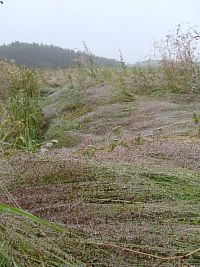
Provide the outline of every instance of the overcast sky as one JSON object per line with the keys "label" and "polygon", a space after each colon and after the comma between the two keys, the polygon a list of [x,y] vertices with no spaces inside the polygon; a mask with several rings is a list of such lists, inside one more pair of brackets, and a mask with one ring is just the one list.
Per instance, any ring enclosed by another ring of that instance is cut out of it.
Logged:
{"label": "overcast sky", "polygon": [[83,49],[82,40],[84,40],[92,52],[96,55],[119,59],[119,54],[118,50],[121,49],[127,62],[131,62],[140,61],[151,55],[153,42],[162,38],[179,23],[190,23],[190,25],[200,25],[200,0],[4,0],[4,4],[0,6],[0,44],[7,43],[17,40],[27,42],[34,42],[57,45],[66,48],[73,48]]}

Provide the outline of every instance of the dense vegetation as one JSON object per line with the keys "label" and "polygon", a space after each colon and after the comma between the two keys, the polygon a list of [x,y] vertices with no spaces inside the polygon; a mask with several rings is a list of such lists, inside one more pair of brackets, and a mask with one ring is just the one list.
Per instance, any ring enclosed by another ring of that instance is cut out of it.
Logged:
{"label": "dense vegetation", "polygon": [[[66,68],[66,67],[79,64],[80,58],[84,58],[84,52],[76,52],[70,49],[64,49],[57,46],[32,43],[30,44],[16,41],[8,45],[0,45],[0,59],[7,59],[15,62],[19,66],[25,66],[31,68],[49,68],[51,69]],[[112,67],[117,65],[117,62],[113,59],[108,59],[103,57],[99,57],[92,55],[94,62],[99,66],[107,66]]]}
{"label": "dense vegetation", "polygon": [[199,185],[200,155],[200,73],[195,54],[196,35],[190,30],[184,34],[179,27],[175,34],[168,35],[166,41],[155,45],[159,58],[159,64],[127,66],[120,51],[120,65],[116,68],[98,67],[86,46],[85,60],[81,64],[66,69],[37,71],[17,66],[6,61],[0,62],[0,209],[0,267],[19,267],[102,266],[118,267],[145,266],[179,267],[200,265],[200,189]]}

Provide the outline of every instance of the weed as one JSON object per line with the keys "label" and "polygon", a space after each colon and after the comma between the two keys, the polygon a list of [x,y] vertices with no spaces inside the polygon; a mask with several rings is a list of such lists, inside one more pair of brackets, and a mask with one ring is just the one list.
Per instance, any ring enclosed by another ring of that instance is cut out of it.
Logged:
{"label": "weed", "polygon": [[90,158],[94,157],[96,153],[98,150],[98,148],[96,146],[92,145],[88,145],[82,152],[83,155],[89,158]]}
{"label": "weed", "polygon": [[120,56],[120,69],[118,73],[116,73],[116,77],[114,81],[114,85],[119,92],[119,97],[120,97],[122,101],[132,101],[136,99],[136,97],[132,90],[132,84],[128,76],[129,75],[129,71],[122,54],[121,50],[119,50]]}
{"label": "weed", "polygon": [[161,82],[166,90],[170,90],[175,93],[197,93],[199,90],[200,81],[199,80],[199,70],[196,56],[197,42],[199,39],[199,35],[196,29],[189,27],[185,32],[180,25],[178,25],[176,30],[170,34],[167,35],[165,40],[160,44],[156,43],[154,44],[156,52],[158,52],[158,58],[162,60],[160,60],[160,70],[162,74],[160,82]]}
{"label": "weed", "polygon": [[86,57],[85,60],[85,62],[88,67],[90,71],[89,74],[90,72],[91,77],[95,79],[97,76],[97,70],[95,64],[93,60],[93,56],[90,50],[87,46],[85,42],[83,40],[84,53]]}
{"label": "weed", "polygon": [[2,129],[1,136],[1,142],[4,146],[8,146],[13,148],[17,148],[24,149],[32,151],[36,149],[38,145],[40,138],[40,125],[41,111],[39,105],[38,99],[39,95],[39,84],[36,72],[28,69],[23,68],[14,73],[10,82],[10,96],[7,102],[6,109],[7,115],[6,119],[1,124]]}
{"label": "weed", "polygon": [[70,89],[74,89],[75,87],[73,79],[73,76],[71,71],[70,70],[67,74],[67,78],[69,82],[69,87]]}
{"label": "weed", "polygon": [[153,132],[153,136],[157,141],[162,137],[163,133],[163,128],[161,127],[159,128],[158,128],[154,131]]}
{"label": "weed", "polygon": [[197,134],[200,138],[200,114],[196,113],[198,112],[193,112],[193,120],[196,126],[197,130]]}
{"label": "weed", "polygon": [[136,137],[135,138],[136,144],[138,145],[142,145],[144,142],[144,138],[143,138],[141,133],[138,133]]}

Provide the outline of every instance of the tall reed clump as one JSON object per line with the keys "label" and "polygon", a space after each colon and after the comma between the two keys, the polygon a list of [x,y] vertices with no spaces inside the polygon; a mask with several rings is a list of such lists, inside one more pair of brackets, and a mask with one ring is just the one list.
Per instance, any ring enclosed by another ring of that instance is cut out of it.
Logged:
{"label": "tall reed clump", "polygon": [[98,67],[97,66],[95,61],[94,56],[89,49],[84,41],[83,42],[83,48],[84,48],[83,52],[81,51],[78,52],[79,57],[77,61],[77,64],[75,68],[68,69],[67,74],[67,80],[71,89],[80,89],[78,90],[84,89],[104,83],[105,80],[103,74],[102,68]]}
{"label": "tall reed clump", "polygon": [[182,93],[193,94],[199,92],[200,88],[200,77],[198,61],[196,50],[197,50],[198,42],[200,38],[200,34],[196,30],[195,28],[190,27],[184,31],[182,26],[178,25],[177,29],[172,33],[167,35],[165,40],[154,44],[156,55],[160,61],[160,70],[161,74],[160,79],[160,83],[163,88],[174,93]]}
{"label": "tall reed clump", "polygon": [[[136,65],[131,68],[130,69],[130,77],[132,85],[132,92],[134,89],[134,93],[138,95],[145,94],[145,95],[157,90],[156,84],[157,82],[156,71],[156,67],[150,65],[142,66],[136,64]],[[147,63],[148,65],[148,60]]]}
{"label": "tall reed clump", "polygon": [[18,68],[15,65],[11,64],[6,60],[3,61],[0,61],[0,99],[4,100],[9,97],[9,91],[8,89],[10,81],[11,75],[12,72]]}
{"label": "tall reed clump", "polygon": [[119,64],[119,68],[115,73],[114,78],[113,76],[114,82],[113,81],[114,88],[116,88],[118,92],[118,97],[123,101],[130,101],[135,100],[136,97],[133,91],[133,83],[131,79],[131,71],[126,64],[123,56],[121,50],[119,50],[120,58]]}
{"label": "tall reed clump", "polygon": [[25,68],[16,69],[12,72],[10,81],[9,86],[9,97],[7,101],[6,107],[6,111],[7,115],[5,120],[1,124],[1,143],[4,147],[24,149],[30,151],[34,151],[38,144],[40,137],[40,124],[41,112],[38,101],[39,97],[39,83],[38,76],[36,71]]}

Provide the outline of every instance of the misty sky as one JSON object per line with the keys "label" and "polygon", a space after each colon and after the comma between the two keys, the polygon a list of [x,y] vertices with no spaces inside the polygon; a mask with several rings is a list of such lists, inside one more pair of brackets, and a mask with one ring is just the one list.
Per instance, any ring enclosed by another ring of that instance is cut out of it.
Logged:
{"label": "misty sky", "polygon": [[153,42],[162,38],[179,23],[188,23],[191,25],[196,25],[200,27],[200,0],[4,0],[4,4],[0,6],[0,44],[9,43],[16,40],[27,42],[34,42],[57,45],[66,48],[72,48],[83,49],[82,40],[84,40],[92,52],[96,55],[119,59],[119,54],[118,49],[122,50],[125,60],[132,63],[136,61],[140,61],[145,59],[153,53],[152,48]]}

